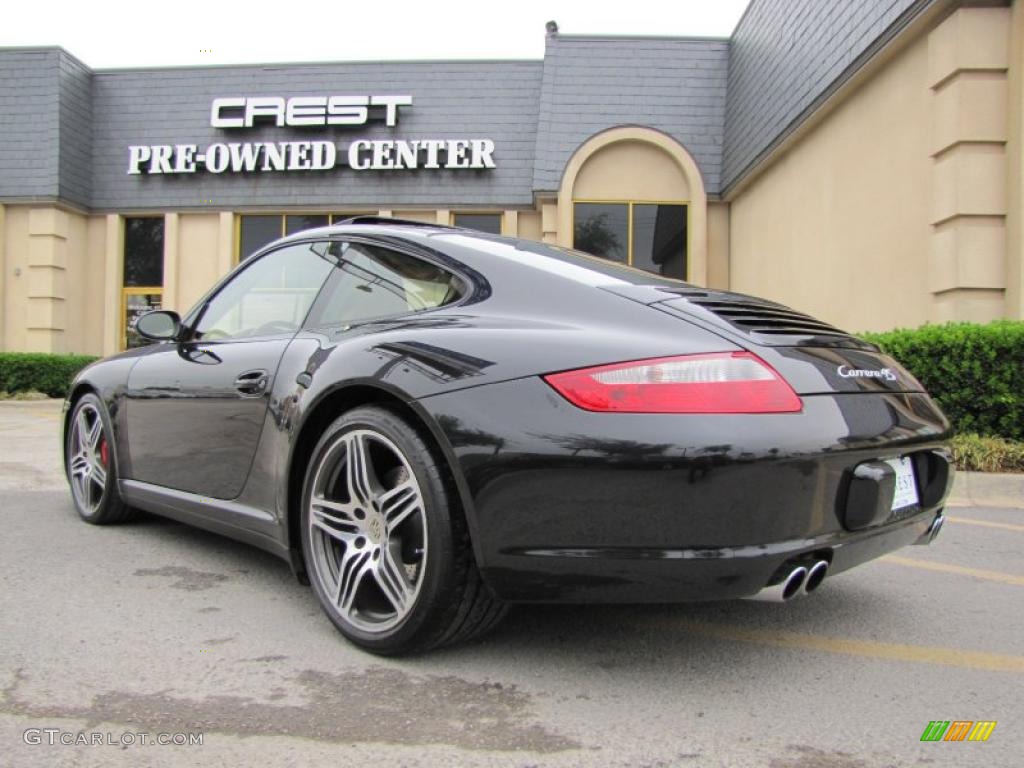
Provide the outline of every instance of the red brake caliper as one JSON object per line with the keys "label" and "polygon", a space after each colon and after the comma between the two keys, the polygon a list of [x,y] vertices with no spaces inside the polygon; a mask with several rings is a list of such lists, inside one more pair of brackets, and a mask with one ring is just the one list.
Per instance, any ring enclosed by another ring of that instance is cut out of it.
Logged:
{"label": "red brake caliper", "polygon": [[108,444],[104,437],[100,444],[100,456],[102,463],[105,467],[109,465],[109,453]]}

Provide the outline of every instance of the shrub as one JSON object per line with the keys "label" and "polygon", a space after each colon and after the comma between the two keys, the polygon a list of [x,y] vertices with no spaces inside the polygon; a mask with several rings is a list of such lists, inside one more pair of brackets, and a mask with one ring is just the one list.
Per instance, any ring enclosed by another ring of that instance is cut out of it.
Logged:
{"label": "shrub", "polygon": [[18,353],[0,352],[0,391],[11,393],[37,391],[53,397],[65,397],[75,374],[97,358],[84,355],[59,355],[40,353]]}
{"label": "shrub", "polygon": [[977,433],[984,436],[999,436],[1016,440],[1024,440],[1024,321],[997,321],[985,325],[962,323],[926,326],[912,330],[898,330],[877,334],[864,334],[864,338],[877,344],[914,374],[937,401],[950,419],[956,433]]}
{"label": "shrub", "polygon": [[975,434],[954,435],[951,446],[955,463],[958,470],[987,472],[1003,472],[1024,473],[1024,442],[1013,441],[995,437],[985,437]]}

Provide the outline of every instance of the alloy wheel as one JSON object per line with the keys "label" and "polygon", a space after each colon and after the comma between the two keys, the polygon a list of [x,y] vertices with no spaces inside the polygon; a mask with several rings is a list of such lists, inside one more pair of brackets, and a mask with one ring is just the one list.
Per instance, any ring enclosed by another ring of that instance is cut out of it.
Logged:
{"label": "alloy wheel", "polygon": [[412,610],[421,586],[428,553],[423,495],[408,461],[396,444],[374,429],[356,429],[341,434],[322,455],[313,480],[307,516],[315,573],[341,619],[364,632],[382,632],[397,626]]}
{"label": "alloy wheel", "polygon": [[104,432],[103,420],[97,408],[88,403],[81,406],[76,413],[70,437],[70,447],[69,472],[73,494],[81,509],[90,514],[96,511],[102,501],[107,481],[109,462],[109,445]]}

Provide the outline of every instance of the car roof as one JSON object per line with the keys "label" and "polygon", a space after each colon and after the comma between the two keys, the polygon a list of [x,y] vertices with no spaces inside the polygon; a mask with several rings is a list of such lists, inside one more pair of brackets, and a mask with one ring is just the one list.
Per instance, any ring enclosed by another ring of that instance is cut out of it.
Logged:
{"label": "car roof", "polygon": [[[521,270],[535,270],[593,287],[602,285],[623,284],[662,286],[677,290],[697,288],[691,284],[642,271],[636,268],[570,249],[510,236],[497,235],[467,228],[377,216],[357,216],[332,225],[305,230],[274,241],[274,246],[313,239],[357,234],[389,238],[400,238],[413,244],[428,245],[426,239],[441,236],[455,236],[476,241],[472,246],[478,256],[506,263],[512,262]],[[265,248],[255,253],[263,253]]]}
{"label": "car roof", "polygon": [[353,217],[331,225],[303,230],[275,241],[280,244],[312,238],[335,236],[346,234],[361,234],[390,236],[416,234],[428,234],[444,232],[492,238],[497,236],[475,230],[433,223],[366,215]]}

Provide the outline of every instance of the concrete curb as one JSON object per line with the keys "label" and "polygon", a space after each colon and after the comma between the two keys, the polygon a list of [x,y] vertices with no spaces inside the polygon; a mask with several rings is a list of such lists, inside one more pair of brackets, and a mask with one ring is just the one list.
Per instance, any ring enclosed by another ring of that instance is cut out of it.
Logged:
{"label": "concrete curb", "polygon": [[948,501],[949,506],[974,506],[1016,508],[1024,510],[1024,474],[1011,474],[968,472],[956,472],[953,488]]}

